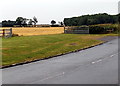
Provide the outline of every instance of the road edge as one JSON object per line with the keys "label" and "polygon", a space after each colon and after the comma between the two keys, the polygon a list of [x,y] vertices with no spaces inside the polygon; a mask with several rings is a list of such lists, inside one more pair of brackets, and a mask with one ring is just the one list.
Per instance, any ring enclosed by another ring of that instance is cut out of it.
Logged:
{"label": "road edge", "polygon": [[45,60],[56,57],[69,54],[72,53],[74,53],[84,50],[95,47],[96,46],[98,46],[108,42],[109,41],[103,41],[103,42],[96,45],[93,45],[85,48],[72,51],[65,53],[60,54],[53,56],[51,56],[44,58],[31,61],[29,61],[18,63],[6,66],[4,66],[0,67],[0,69],[5,69],[6,68],[18,66],[31,63],[43,60]]}

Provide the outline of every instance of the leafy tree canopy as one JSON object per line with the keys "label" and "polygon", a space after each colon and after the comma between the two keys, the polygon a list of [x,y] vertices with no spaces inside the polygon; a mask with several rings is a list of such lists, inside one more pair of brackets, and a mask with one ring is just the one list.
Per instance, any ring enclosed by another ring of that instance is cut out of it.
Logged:
{"label": "leafy tree canopy", "polygon": [[118,23],[118,18],[119,14],[117,15],[110,15],[106,13],[98,13],[100,14],[89,15],[85,15],[76,17],[68,18],[64,18],[64,24],[67,26],[75,26],[88,25],[101,24],[109,23],[113,24]]}

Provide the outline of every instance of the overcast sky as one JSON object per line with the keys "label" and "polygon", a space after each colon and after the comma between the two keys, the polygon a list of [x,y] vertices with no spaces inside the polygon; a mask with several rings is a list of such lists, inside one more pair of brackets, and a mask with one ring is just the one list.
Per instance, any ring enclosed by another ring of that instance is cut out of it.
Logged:
{"label": "overcast sky", "polygon": [[5,20],[14,20],[18,17],[33,18],[35,16],[36,16],[39,22],[39,24],[49,24],[51,20],[59,21],[63,21],[64,18],[71,17],[79,16],[84,15],[90,14],[103,13],[113,14],[117,14],[118,12],[118,1],[120,0],[0,0],[0,21]]}

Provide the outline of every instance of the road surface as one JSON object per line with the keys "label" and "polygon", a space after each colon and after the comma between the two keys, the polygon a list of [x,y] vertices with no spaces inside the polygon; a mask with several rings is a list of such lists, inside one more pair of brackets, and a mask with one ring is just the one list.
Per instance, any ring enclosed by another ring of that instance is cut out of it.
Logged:
{"label": "road surface", "polygon": [[4,84],[117,84],[118,82],[118,40],[116,39],[101,45],[78,52],[65,55],[49,59],[27,64],[19,66],[12,67],[10,68],[2,69],[2,73],[3,77],[2,82]]}

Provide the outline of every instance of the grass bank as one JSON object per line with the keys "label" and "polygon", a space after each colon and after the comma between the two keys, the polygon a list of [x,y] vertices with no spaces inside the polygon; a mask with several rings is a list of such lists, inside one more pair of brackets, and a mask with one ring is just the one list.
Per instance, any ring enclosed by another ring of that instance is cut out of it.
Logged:
{"label": "grass bank", "polygon": [[95,45],[96,45],[102,42],[103,41],[97,40],[97,39],[102,37],[106,35],[89,35],[73,34],[58,34],[56,35],[48,35],[34,36],[30,36],[14,37],[6,39],[3,38],[2,41],[2,66],[5,66],[22,62],[31,61],[38,59],[47,58],[45,57],[54,56],[63,53],[80,49]]}

